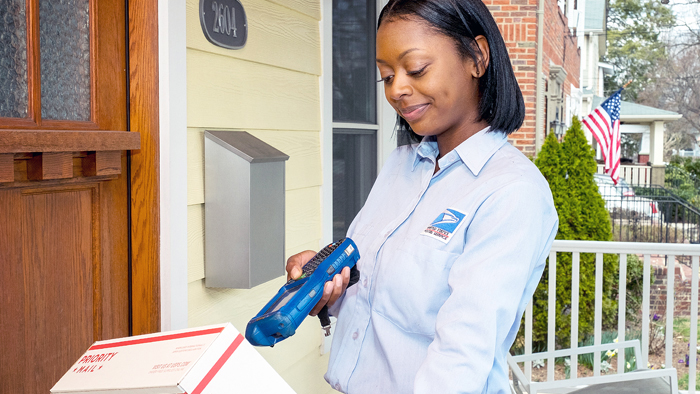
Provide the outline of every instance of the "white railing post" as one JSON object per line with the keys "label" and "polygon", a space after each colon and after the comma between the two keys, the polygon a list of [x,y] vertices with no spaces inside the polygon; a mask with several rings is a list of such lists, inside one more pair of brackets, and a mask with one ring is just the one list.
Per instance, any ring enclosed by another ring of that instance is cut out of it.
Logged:
{"label": "white railing post", "polygon": [[[618,343],[625,342],[626,317],[626,295],[627,261],[627,254],[621,253],[619,256],[620,260],[619,271],[618,294]],[[617,359],[618,363],[618,373],[624,373],[626,360],[624,348],[621,352],[618,351]]]}
{"label": "white railing post", "polygon": [[[556,308],[556,252],[551,252],[549,258],[549,279],[548,302],[548,352],[553,352],[555,349],[555,330]],[[548,359],[547,366],[547,381],[554,381],[554,368],[555,360],[553,356]]]}
{"label": "white railing post", "polygon": [[643,273],[643,294],[642,317],[642,336],[641,340],[642,344],[642,354],[641,367],[638,362],[638,367],[647,368],[648,364],[650,325],[650,288],[651,284],[650,263],[651,259],[650,254],[644,254]]}
{"label": "white railing post", "polygon": [[675,266],[675,255],[667,255],[667,295],[666,299],[667,305],[665,339],[665,364],[667,368],[674,368],[673,359],[673,322],[674,308]]}
{"label": "white railing post", "polygon": [[688,350],[689,358],[689,376],[688,380],[689,384],[688,390],[689,394],[694,394],[696,389],[697,342],[698,301],[698,276],[699,256],[692,256],[692,270],[691,301],[690,334],[689,348]]}
{"label": "white railing post", "polygon": [[[524,354],[528,355],[532,354],[532,350],[533,312],[532,299],[531,302],[527,305],[525,315],[526,315],[525,324],[525,339]],[[524,372],[526,377],[530,380],[532,379],[532,361],[526,361],[524,367]]]}
{"label": "white railing post", "polygon": [[[602,300],[603,282],[603,253],[596,253],[595,278],[595,310],[594,333],[594,345],[601,345],[602,329],[602,308],[603,304]],[[601,363],[599,351],[594,351],[594,376],[600,376]]]}
{"label": "white railing post", "polygon": [[[578,348],[578,329],[579,307],[580,260],[580,252],[572,252],[572,294],[571,317],[571,348],[574,349]],[[576,378],[578,366],[577,364],[578,360],[578,355],[573,355],[570,360],[570,374],[571,378]]]}

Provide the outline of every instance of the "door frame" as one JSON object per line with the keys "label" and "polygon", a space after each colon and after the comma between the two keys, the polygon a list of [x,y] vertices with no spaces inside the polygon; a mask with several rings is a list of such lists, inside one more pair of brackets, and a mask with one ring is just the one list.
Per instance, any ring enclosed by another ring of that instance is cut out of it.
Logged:
{"label": "door frame", "polygon": [[130,335],[137,335],[161,331],[160,291],[160,220],[159,179],[160,149],[158,70],[158,24],[154,22],[154,15],[158,15],[158,0],[128,0],[128,48],[129,88],[129,130],[141,133],[141,149],[131,152],[129,158],[130,196],[130,256],[131,260],[130,297],[131,312]]}
{"label": "door frame", "polygon": [[129,72],[129,130],[141,132],[141,150],[131,152],[129,173],[131,194],[130,212],[131,260],[131,335],[187,328],[187,139],[186,30],[186,3],[167,0],[128,0]]}

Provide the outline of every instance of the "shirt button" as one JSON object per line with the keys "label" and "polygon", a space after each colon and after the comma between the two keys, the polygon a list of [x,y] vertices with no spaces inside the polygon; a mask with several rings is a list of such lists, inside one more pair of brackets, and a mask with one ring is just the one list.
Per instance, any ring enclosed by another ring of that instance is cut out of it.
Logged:
{"label": "shirt button", "polygon": [[356,340],[357,339],[359,335],[357,331],[353,333],[352,338],[354,340]]}
{"label": "shirt button", "polygon": [[367,278],[365,278],[362,283],[363,283],[363,286],[366,287],[367,287]]}
{"label": "shirt button", "polygon": [[340,383],[336,383],[334,387],[337,391],[341,391],[341,387]]}

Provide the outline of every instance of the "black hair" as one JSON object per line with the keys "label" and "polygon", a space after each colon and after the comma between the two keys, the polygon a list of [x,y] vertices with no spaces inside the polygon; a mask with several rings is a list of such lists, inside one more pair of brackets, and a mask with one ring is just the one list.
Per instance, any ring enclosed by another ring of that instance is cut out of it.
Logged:
{"label": "black hair", "polygon": [[[490,59],[484,75],[479,78],[479,121],[485,120],[491,127],[490,131],[497,131],[510,134],[520,128],[524,120],[525,108],[522,94],[513,71],[505,43],[496,23],[488,9],[481,0],[390,0],[380,13],[377,28],[383,23],[395,19],[409,19],[417,17],[426,22],[430,28],[454,40],[457,50],[463,58],[470,57],[475,63],[482,62],[481,53],[474,39],[481,34],[486,38],[490,51]],[[397,127],[399,134],[407,134],[412,141],[420,141],[422,137],[416,134],[405,119],[398,116]]]}

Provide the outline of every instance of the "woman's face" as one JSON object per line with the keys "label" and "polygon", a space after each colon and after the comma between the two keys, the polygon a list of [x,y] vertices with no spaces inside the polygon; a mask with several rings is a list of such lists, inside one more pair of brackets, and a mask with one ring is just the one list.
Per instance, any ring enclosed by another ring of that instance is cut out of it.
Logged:
{"label": "woman's face", "polygon": [[[418,19],[393,19],[382,23],[377,32],[377,63],[384,85],[386,98],[399,115],[407,121],[415,133],[422,136],[437,135],[440,152],[444,155],[469,137],[487,126],[486,122],[477,122],[479,98],[478,87],[478,76],[483,74],[484,66],[477,67],[470,58],[463,58],[458,52],[452,39],[431,29],[426,23]],[[488,46],[483,36],[479,36],[476,41],[484,54],[484,63],[488,65]]]}

